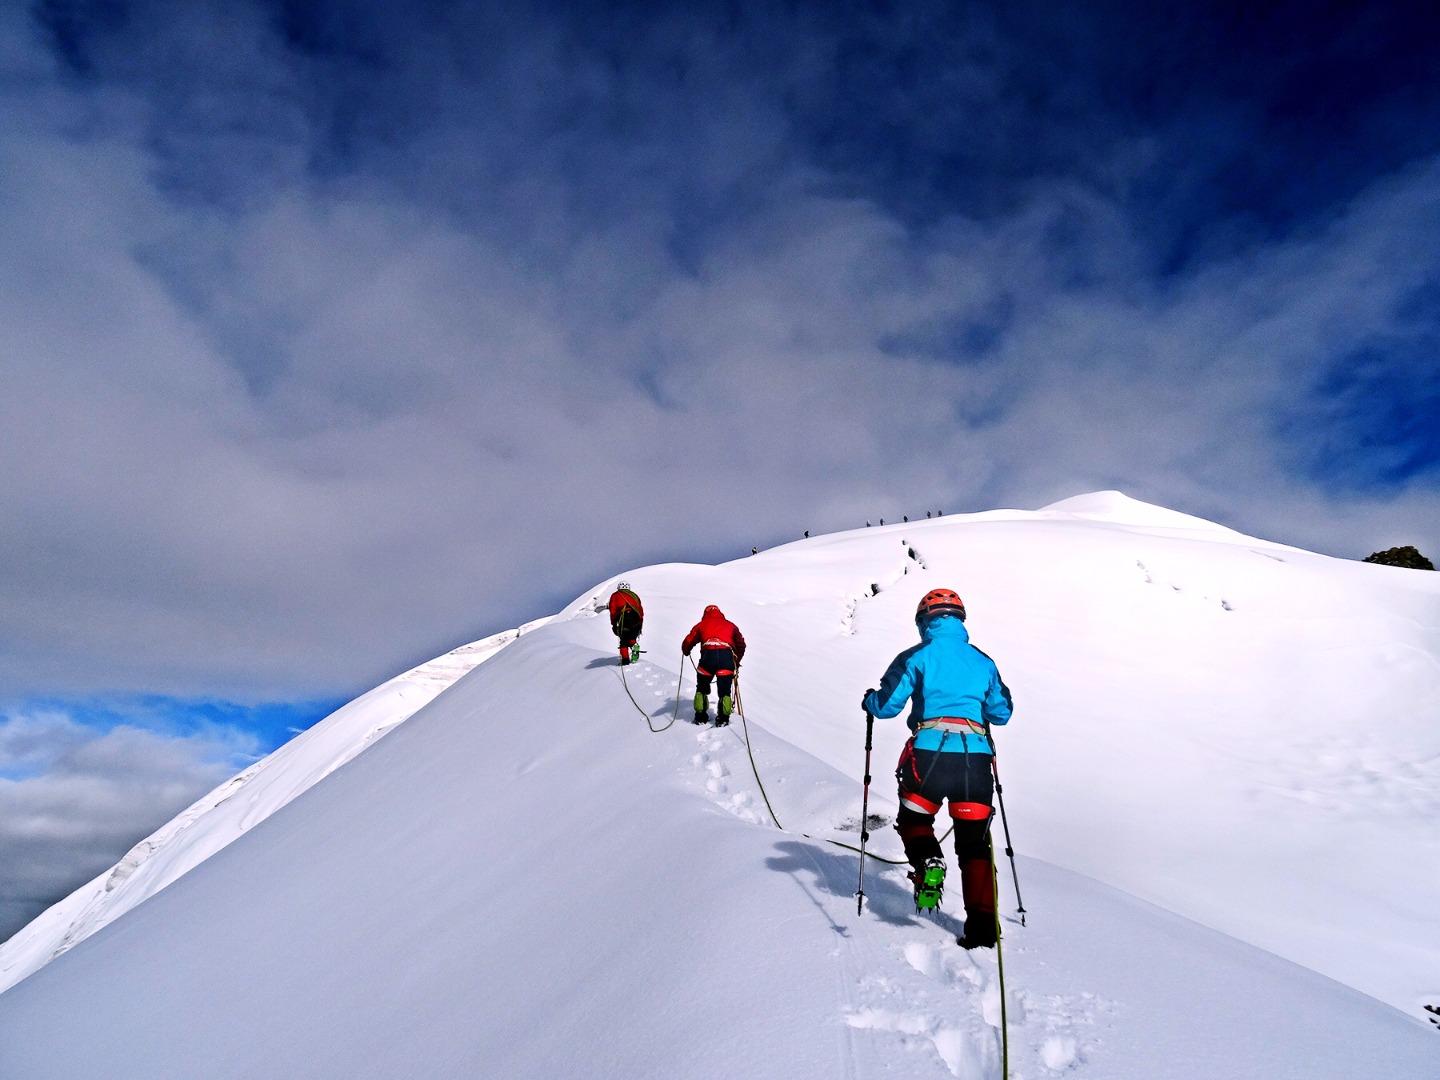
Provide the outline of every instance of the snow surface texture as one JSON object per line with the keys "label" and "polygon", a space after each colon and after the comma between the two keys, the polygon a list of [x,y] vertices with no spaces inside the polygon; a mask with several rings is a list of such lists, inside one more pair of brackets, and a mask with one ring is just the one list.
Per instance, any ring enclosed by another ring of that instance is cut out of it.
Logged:
{"label": "snow surface texture", "polygon": [[[994,956],[957,950],[958,895],[936,920],[916,918],[900,868],[869,865],[866,914],[855,916],[856,855],[797,834],[854,839],[863,728],[858,695],[914,637],[911,612],[924,590],[946,584],[965,595],[975,642],[996,658],[1017,696],[1017,719],[997,738],[1030,926],[1005,923],[1012,1077],[1433,1077],[1440,1073],[1440,1041],[1418,1017],[1440,988],[1440,843],[1433,825],[1440,782],[1440,575],[1326,559],[1102,492],[1037,512],[1001,511],[815,538],[719,567],[665,565],[625,573],[647,603],[646,659],[628,671],[631,691],[658,721],[670,717],[681,664],[674,647],[707,602],[719,602],[751,641],[741,686],[760,772],[786,833],[775,831],[750,775],[740,731],[676,726],[652,736],[623,692],[603,608],[609,581],[486,661],[361,755],[363,723],[326,747],[282,747],[295,778],[242,836],[221,805],[189,820],[190,870],[128,913],[0,997],[0,1077],[605,1077],[998,1076],[999,993]],[[894,815],[889,769],[906,734],[899,720],[877,723],[872,812]],[[871,845],[894,858],[899,841],[880,828]]]}

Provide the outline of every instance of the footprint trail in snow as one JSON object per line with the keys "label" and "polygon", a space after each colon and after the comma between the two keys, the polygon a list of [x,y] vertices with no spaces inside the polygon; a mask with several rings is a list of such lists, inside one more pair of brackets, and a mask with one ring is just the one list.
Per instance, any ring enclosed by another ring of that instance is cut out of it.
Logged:
{"label": "footprint trail in snow", "polygon": [[[896,1042],[904,1053],[922,1055],[962,1080],[989,1080],[1000,1075],[1000,991],[994,953],[970,954],[953,945],[953,928],[924,919],[865,918],[856,926],[850,898],[833,897],[831,918],[850,922],[848,967],[858,970],[858,989],[842,1007],[839,1019],[847,1028]],[[1104,1004],[1091,995],[1037,995],[1011,985],[1007,1007],[1011,1049],[1010,1080],[1056,1076],[1067,1072],[1082,1076],[1090,1028]],[[690,779],[712,803],[743,821],[767,827],[771,824],[749,786],[754,786],[737,729],[690,725],[697,750],[687,758]],[[911,890],[903,868],[883,868],[881,877],[904,894]],[[1014,956],[1024,951],[1015,927],[1006,941]]]}

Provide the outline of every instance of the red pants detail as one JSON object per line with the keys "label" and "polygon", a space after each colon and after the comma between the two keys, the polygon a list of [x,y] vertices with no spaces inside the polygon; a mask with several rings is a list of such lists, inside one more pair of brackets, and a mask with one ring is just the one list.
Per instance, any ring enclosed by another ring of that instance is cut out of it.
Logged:
{"label": "red pants detail", "polygon": [[993,915],[996,905],[991,845],[987,835],[985,843],[985,854],[962,860],[960,865],[964,903],[968,914],[980,913]]}

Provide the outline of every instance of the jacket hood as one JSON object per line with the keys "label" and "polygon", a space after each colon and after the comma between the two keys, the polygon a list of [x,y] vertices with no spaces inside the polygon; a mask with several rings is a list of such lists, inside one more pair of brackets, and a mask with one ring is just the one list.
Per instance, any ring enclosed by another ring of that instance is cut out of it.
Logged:
{"label": "jacket hood", "polygon": [[718,606],[712,604],[706,606],[703,613],[702,618],[711,616],[723,619],[724,616]]}
{"label": "jacket hood", "polygon": [[922,642],[927,643],[937,638],[955,639],[968,644],[969,640],[968,629],[963,621],[952,615],[940,615],[926,620],[920,625],[919,630]]}

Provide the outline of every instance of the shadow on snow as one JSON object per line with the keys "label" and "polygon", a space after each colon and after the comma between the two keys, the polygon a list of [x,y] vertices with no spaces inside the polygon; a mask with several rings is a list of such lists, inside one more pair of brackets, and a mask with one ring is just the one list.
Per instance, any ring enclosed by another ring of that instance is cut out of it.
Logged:
{"label": "shadow on snow", "polygon": [[[849,931],[835,922],[829,911],[813,893],[811,887],[853,903],[858,879],[859,855],[828,849],[819,841],[786,840],[776,844],[777,855],[766,859],[767,868],[790,875],[816,906],[823,912],[833,931],[844,937]],[[921,920],[915,915],[913,893],[884,873],[890,867],[872,863],[865,871],[866,912],[888,925],[909,927],[919,925]],[[960,935],[963,925],[946,912],[938,911],[931,920],[950,933]],[[812,879],[808,886],[805,877]]]}

